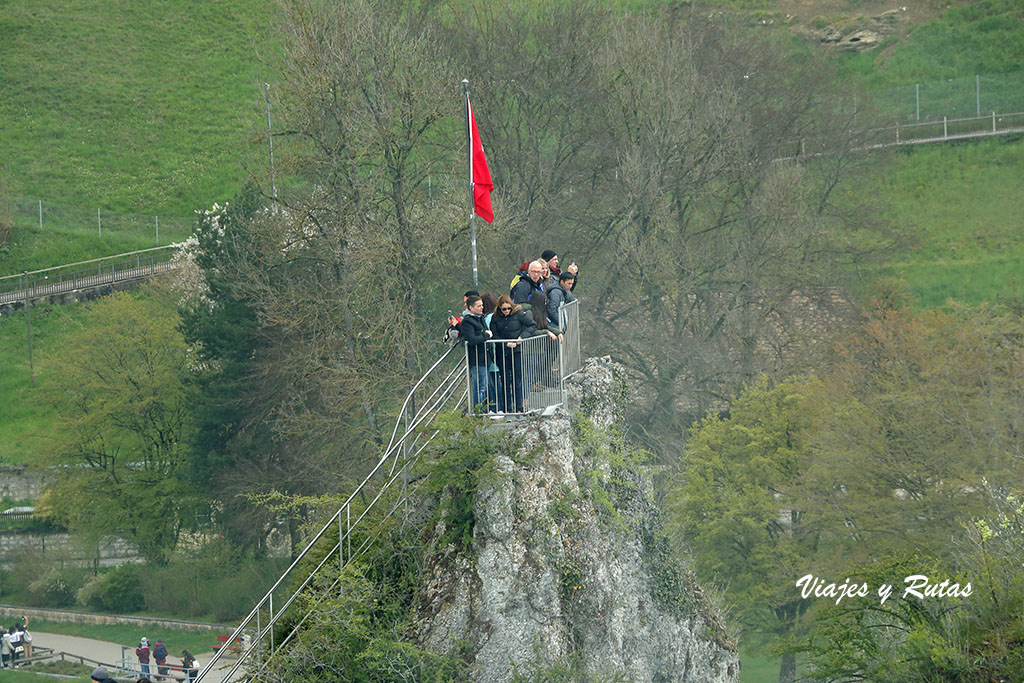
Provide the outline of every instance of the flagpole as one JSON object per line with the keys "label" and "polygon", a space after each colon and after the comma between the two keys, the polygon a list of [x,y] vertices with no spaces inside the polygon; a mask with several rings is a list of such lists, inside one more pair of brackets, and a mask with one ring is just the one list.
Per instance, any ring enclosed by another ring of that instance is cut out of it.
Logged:
{"label": "flagpole", "polygon": [[465,107],[467,138],[467,151],[469,190],[469,207],[472,253],[472,263],[473,285],[474,289],[478,289],[477,244],[475,226],[475,197],[473,177],[473,146],[471,116],[471,107],[468,92],[469,79],[463,79],[462,82]]}

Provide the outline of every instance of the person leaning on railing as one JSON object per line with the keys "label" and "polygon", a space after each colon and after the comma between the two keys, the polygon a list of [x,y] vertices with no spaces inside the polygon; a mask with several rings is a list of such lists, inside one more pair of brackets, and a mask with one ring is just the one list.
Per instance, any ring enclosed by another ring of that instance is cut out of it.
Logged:
{"label": "person leaning on railing", "polygon": [[559,275],[557,284],[548,289],[547,294],[547,317],[550,323],[557,325],[559,321],[559,309],[562,304],[569,304],[576,300],[572,290],[576,277],[573,273],[566,271]]}
{"label": "person leaning on railing", "polygon": [[520,346],[523,339],[533,336],[536,331],[536,324],[531,317],[526,314],[519,305],[513,303],[509,295],[502,295],[498,301],[498,308],[492,317],[490,327],[494,339],[508,340],[503,344],[497,345],[495,361],[498,365],[501,381],[504,391],[506,408],[511,412],[523,412],[523,377],[522,354]]}
{"label": "person leaning on railing", "polygon": [[547,335],[548,339],[543,345],[538,345],[531,348],[530,357],[527,362],[524,381],[526,386],[542,390],[546,387],[554,387],[555,383],[551,373],[552,365],[557,357],[558,345],[564,341],[562,331],[548,320],[547,297],[541,293],[533,293],[529,299],[530,314],[537,328],[536,333],[539,336]]}

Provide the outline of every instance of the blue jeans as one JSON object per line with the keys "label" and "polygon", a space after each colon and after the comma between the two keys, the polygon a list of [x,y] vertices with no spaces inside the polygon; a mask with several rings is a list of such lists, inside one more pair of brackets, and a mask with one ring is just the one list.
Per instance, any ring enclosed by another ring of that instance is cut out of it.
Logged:
{"label": "blue jeans", "polygon": [[486,410],[485,404],[487,399],[487,365],[469,365],[471,407],[475,410],[482,405]]}

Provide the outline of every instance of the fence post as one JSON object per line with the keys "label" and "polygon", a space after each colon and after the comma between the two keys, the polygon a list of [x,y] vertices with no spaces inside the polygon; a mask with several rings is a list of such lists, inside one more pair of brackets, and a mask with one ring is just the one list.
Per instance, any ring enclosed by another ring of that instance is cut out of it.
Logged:
{"label": "fence post", "polygon": [[39,200],[38,204],[39,222],[39,226],[41,231],[43,226],[42,221],[42,204],[41,200]]}
{"label": "fence post", "polygon": [[23,288],[25,299],[24,303],[25,307],[27,331],[28,349],[28,356],[30,371],[30,387],[34,387],[34,368],[32,354],[32,343],[29,306],[29,293],[27,279],[27,271],[23,271]]}
{"label": "fence post", "polygon": [[101,216],[101,209],[97,207],[97,212],[98,232],[100,237],[102,237]]}
{"label": "fence post", "polygon": [[916,120],[920,122],[920,85],[915,83],[916,101]]}
{"label": "fence post", "polygon": [[996,114],[994,110],[992,113],[992,132],[996,134]]}
{"label": "fence post", "polygon": [[948,138],[948,119],[945,115],[944,118],[944,138]]}
{"label": "fence post", "polygon": [[156,246],[159,246],[160,242],[159,241],[159,217],[155,215],[155,228],[156,242]]}
{"label": "fence post", "polygon": [[900,143],[899,128],[899,124],[897,120],[895,127],[896,143],[898,146]]}
{"label": "fence post", "polygon": [[976,75],[976,115],[980,117],[980,75]]}

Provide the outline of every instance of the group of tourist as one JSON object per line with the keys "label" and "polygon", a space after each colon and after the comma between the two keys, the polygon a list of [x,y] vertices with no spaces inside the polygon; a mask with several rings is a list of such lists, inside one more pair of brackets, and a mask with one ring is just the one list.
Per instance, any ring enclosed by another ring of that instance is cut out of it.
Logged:
{"label": "group of tourist", "polygon": [[[181,666],[177,667],[167,664],[168,650],[161,640],[157,640],[151,649],[148,638],[142,637],[135,651],[140,666],[142,677],[136,683],[150,683],[150,665],[151,657],[156,666],[156,677],[181,678],[179,672],[184,675],[185,681],[193,681],[198,675],[199,669],[195,658],[187,649],[182,651],[181,660]],[[103,678],[97,678],[97,674],[107,675],[106,668],[100,667],[93,672],[93,680],[103,681]]]}
{"label": "group of tourist", "polygon": [[28,617],[22,617],[19,623],[12,625],[7,631],[3,631],[0,643],[0,658],[3,668],[16,667],[21,660],[32,658],[32,635],[28,630]]}
{"label": "group of tourist", "polygon": [[[578,281],[578,268],[574,261],[563,272],[559,267],[558,254],[553,250],[545,250],[538,260],[522,262],[518,273],[511,282],[509,292],[496,298],[491,294],[469,290],[464,295],[464,310],[458,318],[449,312],[446,340],[457,340],[466,344],[470,383],[470,398],[473,409],[498,414],[524,412],[524,399],[528,390],[542,390],[555,384],[550,369],[558,353],[556,345],[563,341],[559,312],[560,307],[576,300],[573,293]],[[534,337],[546,339],[544,343],[531,343],[524,359],[523,342]],[[501,344],[486,344],[491,340],[502,340]]]}

